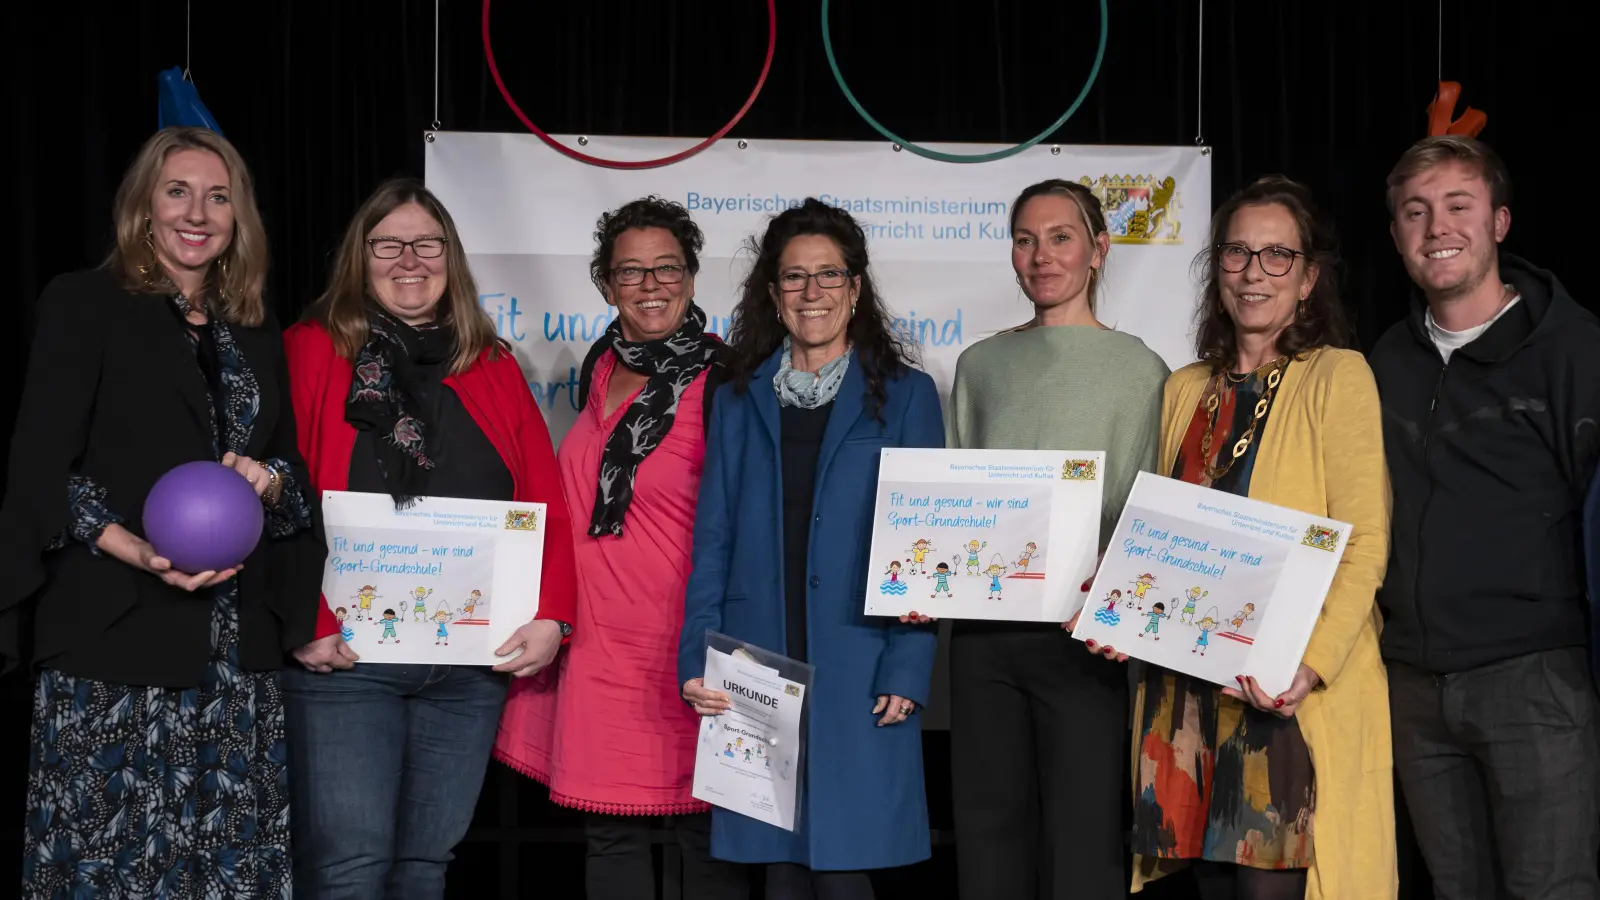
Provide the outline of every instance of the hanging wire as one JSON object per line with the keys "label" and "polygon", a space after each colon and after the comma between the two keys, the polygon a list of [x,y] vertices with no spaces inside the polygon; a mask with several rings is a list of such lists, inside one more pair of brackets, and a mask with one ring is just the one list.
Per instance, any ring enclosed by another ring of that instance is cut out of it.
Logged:
{"label": "hanging wire", "polygon": [[440,0],[435,0],[434,56],[433,61],[434,65],[433,78],[433,117],[431,126],[434,131],[438,131],[441,127],[439,116],[439,47],[440,25]]}
{"label": "hanging wire", "polygon": [[1204,146],[1203,129],[1203,50],[1204,0],[1200,0],[1197,35],[1197,89],[1196,104],[1197,132],[1194,140],[1197,146]]}
{"label": "hanging wire", "polygon": [[191,43],[190,39],[192,8],[192,0],[186,0],[185,37],[185,64],[182,76],[185,81],[192,81],[190,73]]}

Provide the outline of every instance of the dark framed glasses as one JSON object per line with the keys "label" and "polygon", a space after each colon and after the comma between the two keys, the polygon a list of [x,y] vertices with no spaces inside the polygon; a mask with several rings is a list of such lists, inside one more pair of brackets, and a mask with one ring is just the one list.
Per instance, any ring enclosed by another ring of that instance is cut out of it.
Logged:
{"label": "dark framed glasses", "polygon": [[1303,252],[1280,246],[1269,246],[1253,251],[1244,245],[1236,243],[1226,243],[1216,246],[1216,253],[1219,265],[1225,272],[1238,273],[1246,270],[1253,259],[1258,259],[1263,272],[1270,276],[1279,277],[1286,275],[1292,268],[1296,258],[1309,258]]}
{"label": "dark framed glasses", "polygon": [[782,292],[799,292],[805,290],[809,281],[815,279],[819,287],[826,289],[834,289],[843,287],[850,277],[850,272],[842,269],[828,269],[813,273],[808,273],[801,271],[784,272],[779,276],[778,285]]}
{"label": "dark framed glasses", "polygon": [[619,285],[631,286],[643,283],[647,274],[653,274],[658,284],[675,284],[683,280],[687,267],[681,264],[664,264],[653,267],[625,266],[613,268],[610,273]]}
{"label": "dark framed glasses", "polygon": [[395,239],[373,239],[366,242],[375,258],[384,259],[394,259],[400,257],[406,248],[410,247],[416,256],[422,258],[437,258],[443,254],[448,239],[441,237],[429,237],[408,241],[402,241]]}

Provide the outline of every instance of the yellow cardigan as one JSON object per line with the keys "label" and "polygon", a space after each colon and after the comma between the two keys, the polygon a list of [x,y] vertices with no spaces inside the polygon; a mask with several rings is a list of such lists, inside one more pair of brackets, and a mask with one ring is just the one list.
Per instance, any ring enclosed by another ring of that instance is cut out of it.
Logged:
{"label": "yellow cardigan", "polygon": [[[1315,772],[1314,863],[1308,875],[1307,900],[1394,900],[1398,892],[1387,676],[1379,651],[1380,616],[1374,598],[1386,569],[1391,500],[1382,440],[1379,399],[1374,378],[1361,353],[1322,348],[1290,363],[1277,392],[1251,474],[1249,497],[1351,523],[1352,533],[1302,660],[1323,680],[1300,705],[1296,714]],[[1195,363],[1173,373],[1165,384],[1159,472],[1169,473],[1211,371],[1208,363]],[[1186,863],[1136,856],[1133,890]],[[1136,710],[1143,710],[1144,688],[1139,687]],[[1135,772],[1140,747],[1135,739]]]}

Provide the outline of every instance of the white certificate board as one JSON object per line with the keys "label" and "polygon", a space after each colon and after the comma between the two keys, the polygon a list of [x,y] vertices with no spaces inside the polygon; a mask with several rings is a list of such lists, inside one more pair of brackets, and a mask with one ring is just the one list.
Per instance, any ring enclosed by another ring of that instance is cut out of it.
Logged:
{"label": "white certificate board", "polygon": [[495,666],[517,656],[495,657],[494,651],[537,614],[547,510],[543,504],[423,497],[406,510],[397,510],[388,494],[324,491],[323,514],[329,552],[323,582],[323,598],[341,624],[345,639],[360,657],[360,663],[416,663]]}
{"label": "white certificate board", "polygon": [[[692,797],[792,832],[797,824],[797,803],[804,765],[802,731],[806,683],[782,677],[777,667],[764,665],[757,656],[741,648],[728,652],[709,645],[703,682],[707,688],[727,694],[733,708],[717,716],[703,716],[696,748]],[[728,640],[721,635],[711,635],[715,643]],[[810,673],[810,667],[795,665],[800,671]]]}
{"label": "white certificate board", "polygon": [[1139,473],[1072,636],[1106,645],[1135,658],[1229,687],[1238,687],[1236,675],[1253,675],[1265,693],[1275,696],[1290,687],[1352,530],[1350,524],[1148,473]]}
{"label": "white certificate board", "polygon": [[865,613],[895,617],[913,611],[938,618],[1067,622],[1083,603],[1082,583],[1093,574],[1097,555],[1106,460],[1102,451],[949,450],[893,448],[882,450],[865,595]]}

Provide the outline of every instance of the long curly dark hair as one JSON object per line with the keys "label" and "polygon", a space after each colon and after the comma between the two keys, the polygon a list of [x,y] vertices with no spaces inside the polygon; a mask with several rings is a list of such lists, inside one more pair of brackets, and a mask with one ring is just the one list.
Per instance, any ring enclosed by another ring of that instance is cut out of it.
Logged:
{"label": "long curly dark hair", "polygon": [[1282,175],[1266,175],[1233,195],[1217,211],[1212,220],[1208,247],[1194,261],[1203,284],[1196,338],[1197,358],[1211,362],[1213,370],[1231,369],[1239,357],[1235,327],[1222,302],[1217,248],[1226,240],[1228,228],[1234,215],[1245,206],[1279,205],[1288,211],[1295,221],[1304,253],[1319,268],[1317,281],[1277,340],[1277,352],[1294,358],[1319,347],[1349,348],[1353,335],[1339,293],[1338,271],[1340,260],[1336,231],[1320,214],[1307,187]]}
{"label": "long curly dark hair", "polygon": [[752,237],[744,247],[756,259],[742,285],[742,295],[735,309],[728,339],[733,358],[730,375],[736,392],[747,391],[753,373],[781,346],[788,332],[778,316],[769,290],[778,280],[780,258],[788,243],[796,237],[811,235],[826,237],[838,246],[849,274],[860,278],[860,291],[845,334],[856,355],[851,365],[860,365],[865,376],[872,415],[882,422],[881,411],[887,400],[886,382],[915,364],[913,349],[895,334],[890,314],[882,304],[870,269],[866,233],[848,212],[809,197],[804,202],[775,216],[760,239]]}

